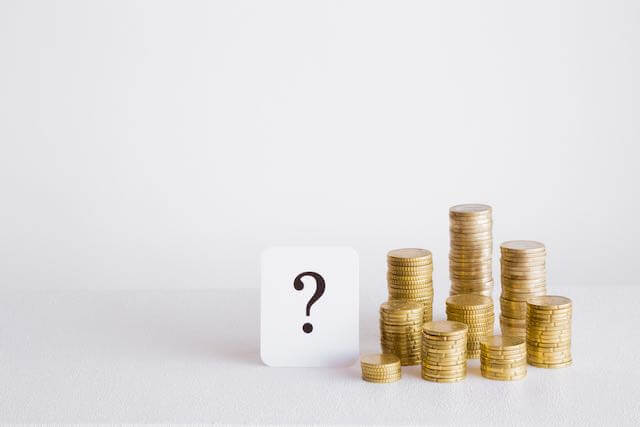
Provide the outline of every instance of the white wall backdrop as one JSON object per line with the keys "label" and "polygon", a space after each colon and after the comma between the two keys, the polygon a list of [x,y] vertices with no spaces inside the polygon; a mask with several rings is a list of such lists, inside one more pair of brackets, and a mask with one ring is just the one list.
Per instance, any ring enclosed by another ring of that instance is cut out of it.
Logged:
{"label": "white wall backdrop", "polygon": [[638,282],[640,110],[640,2],[635,0],[449,1],[47,1],[3,0],[0,4],[0,289],[113,289],[258,287],[258,256],[265,246],[280,244],[345,244],[361,253],[361,290],[385,294],[385,252],[393,247],[420,246],[434,251],[436,289],[443,297],[448,287],[448,206],[464,202],[486,202],[494,207],[496,264],[501,240],[536,239],[548,245],[549,285],[607,285]]}

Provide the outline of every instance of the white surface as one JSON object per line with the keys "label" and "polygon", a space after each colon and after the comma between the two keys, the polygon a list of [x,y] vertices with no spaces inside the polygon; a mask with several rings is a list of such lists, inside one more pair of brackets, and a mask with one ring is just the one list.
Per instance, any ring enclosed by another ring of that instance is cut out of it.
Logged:
{"label": "white surface", "polygon": [[495,242],[514,239],[538,239],[549,247],[549,276],[559,283],[608,285],[639,276],[634,248],[640,238],[637,158],[640,154],[640,3],[636,0],[283,1],[135,0],[1,0],[0,15],[0,287],[16,289],[123,289],[259,287],[256,259],[270,245],[349,245],[360,252],[362,288],[377,286],[384,273],[384,254],[393,247],[417,246],[433,250],[436,282],[447,279],[447,208],[459,202],[487,202],[495,208]]}
{"label": "white surface", "polygon": [[[352,365],[359,357],[359,289],[357,253],[350,247],[273,247],[263,252],[261,260],[260,327],[260,359],[269,366],[286,367],[342,367]],[[311,325],[311,332],[302,329],[306,324]],[[294,281],[299,279],[300,288],[294,287]],[[320,288],[316,275],[322,284]]]}
{"label": "white surface", "polygon": [[[359,423],[474,424],[639,425],[640,374],[638,333],[640,288],[609,286],[605,289],[588,287],[556,288],[556,292],[574,299],[573,348],[574,366],[559,371],[530,368],[524,381],[505,383],[486,380],[479,376],[478,361],[471,363],[467,380],[458,384],[434,384],[419,379],[419,367],[404,368],[402,381],[387,386],[362,382],[357,364],[348,368],[268,368],[259,361],[259,319],[257,291],[4,293],[0,294],[0,422],[53,421],[102,421],[106,422],[197,421],[272,423]],[[384,293],[384,288],[361,300],[362,351],[377,351],[377,310]],[[445,292],[436,293],[436,306],[441,314]]]}

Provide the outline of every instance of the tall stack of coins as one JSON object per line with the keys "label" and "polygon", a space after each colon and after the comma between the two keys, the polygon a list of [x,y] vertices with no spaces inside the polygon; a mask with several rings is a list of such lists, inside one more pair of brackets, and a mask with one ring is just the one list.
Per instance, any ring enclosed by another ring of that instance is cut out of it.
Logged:
{"label": "tall stack of coins", "polygon": [[422,303],[411,301],[390,301],[382,304],[380,308],[381,347],[384,354],[395,354],[399,358],[401,365],[416,365],[420,363],[421,336],[423,320],[424,307]]}
{"label": "tall stack of coins", "polygon": [[502,294],[500,299],[501,309],[500,321],[502,334],[506,336],[526,337],[526,302],[529,297],[546,295],[546,250],[544,244],[534,241],[517,240],[501,243],[501,278]]}
{"label": "tall stack of coins", "polygon": [[437,382],[456,382],[465,378],[467,361],[466,354],[468,326],[462,323],[450,321],[432,321],[424,324],[422,336],[422,379]]}
{"label": "tall stack of coins", "polygon": [[481,373],[483,377],[495,380],[518,380],[524,378],[527,372],[526,365],[526,347],[525,338],[497,336],[493,336],[485,338],[481,342]]}
{"label": "tall stack of coins", "polygon": [[468,325],[467,354],[467,358],[479,358],[481,353],[481,348],[480,343],[483,338],[493,335],[494,323],[494,307],[491,297],[473,294],[459,294],[447,298],[446,303],[447,320],[460,322]]}
{"label": "tall stack of coins", "polygon": [[373,354],[369,355],[361,356],[361,361],[362,377],[365,381],[377,383],[388,383],[396,381],[401,378],[401,367],[399,358],[391,354]]}
{"label": "tall stack of coins", "polygon": [[569,298],[558,296],[541,296],[527,299],[526,328],[527,352],[527,362],[533,366],[547,368],[558,368],[570,366],[572,362],[571,349],[571,336],[572,302]]}
{"label": "tall stack of coins", "polygon": [[390,251],[387,256],[388,270],[387,276],[389,296],[389,301],[414,301],[422,303],[424,307],[424,321],[432,320],[433,289],[432,274],[433,269],[431,252],[424,249],[408,248],[406,249],[398,249]]}
{"label": "tall stack of coins", "polygon": [[450,228],[450,250],[449,259],[451,287],[450,295],[470,293],[491,296],[493,289],[492,264],[492,211],[490,206],[479,204],[463,204],[449,208]]}

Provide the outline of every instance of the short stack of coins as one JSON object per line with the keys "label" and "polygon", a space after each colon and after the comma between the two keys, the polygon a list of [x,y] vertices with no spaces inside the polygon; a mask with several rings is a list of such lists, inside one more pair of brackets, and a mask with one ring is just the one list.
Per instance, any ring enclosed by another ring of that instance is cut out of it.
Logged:
{"label": "short stack of coins", "polygon": [[424,307],[424,321],[432,320],[433,290],[432,274],[433,270],[432,256],[430,251],[424,249],[408,248],[406,249],[398,249],[390,251],[387,256],[387,260],[388,268],[387,277],[389,296],[389,301],[414,301],[422,303]]}
{"label": "short stack of coins", "polygon": [[534,241],[517,240],[501,243],[501,278],[502,294],[500,299],[501,309],[500,323],[502,335],[520,337],[524,338],[526,334],[526,302],[528,298],[546,294],[546,250],[544,244]]}
{"label": "short stack of coins", "polygon": [[482,376],[489,379],[506,381],[523,379],[527,375],[526,343],[524,338],[499,336],[492,336],[486,338],[481,341],[481,372]]}
{"label": "short stack of coins", "polygon": [[363,380],[376,383],[388,383],[398,381],[401,377],[401,366],[399,358],[391,354],[372,354],[368,355],[362,356],[360,362],[361,362],[362,376]]}
{"label": "short stack of coins", "polygon": [[493,243],[492,238],[492,210],[490,206],[479,204],[463,204],[449,208],[450,230],[450,249],[449,260],[451,287],[450,295],[473,293],[490,297],[493,291],[492,258]]}
{"label": "short stack of coins", "polygon": [[390,301],[382,304],[380,308],[380,318],[381,346],[383,353],[396,355],[403,366],[410,365],[416,365],[420,363],[420,350],[422,327],[424,320],[423,316],[424,310],[423,304],[415,301]]}
{"label": "short stack of coins", "polygon": [[526,322],[527,362],[533,366],[547,368],[558,368],[570,366],[572,362],[571,345],[572,301],[568,298],[560,296],[541,296],[528,299],[527,304]]}
{"label": "short stack of coins", "polygon": [[466,355],[468,327],[463,323],[451,321],[432,321],[424,324],[422,335],[422,378],[429,381],[438,382],[455,382],[463,380],[466,376],[467,359]]}
{"label": "short stack of coins", "polygon": [[494,307],[491,297],[473,294],[461,294],[448,297],[446,301],[447,320],[460,322],[468,325],[467,353],[467,357],[471,359],[476,359],[480,357],[481,351],[480,343],[483,338],[493,335],[494,323]]}

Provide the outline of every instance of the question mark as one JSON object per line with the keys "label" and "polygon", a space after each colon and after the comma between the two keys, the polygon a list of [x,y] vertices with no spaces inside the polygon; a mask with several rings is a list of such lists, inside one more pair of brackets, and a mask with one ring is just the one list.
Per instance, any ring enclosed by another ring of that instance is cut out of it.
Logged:
{"label": "question mark", "polygon": [[[304,285],[301,279],[305,276],[310,276],[314,278],[316,283],[316,289],[313,295],[308,302],[306,306],[306,316],[310,316],[310,311],[311,307],[323,294],[325,290],[325,281],[323,277],[319,274],[314,272],[303,272],[298,275],[294,280],[294,288],[299,291],[303,289]],[[313,331],[313,325],[307,322],[302,327],[303,331],[308,334]]]}

